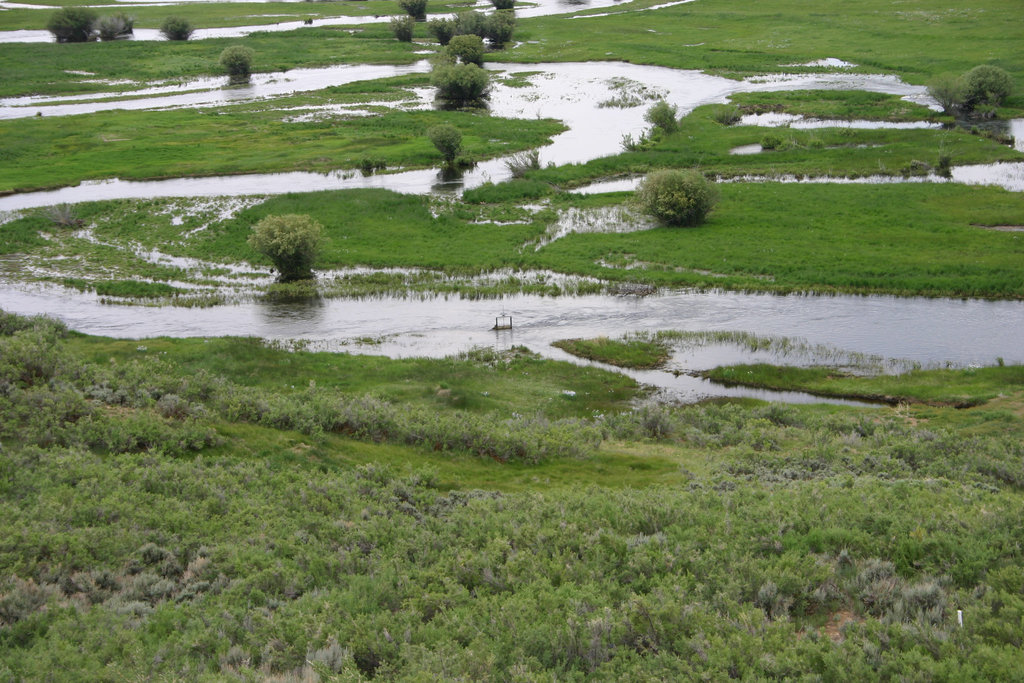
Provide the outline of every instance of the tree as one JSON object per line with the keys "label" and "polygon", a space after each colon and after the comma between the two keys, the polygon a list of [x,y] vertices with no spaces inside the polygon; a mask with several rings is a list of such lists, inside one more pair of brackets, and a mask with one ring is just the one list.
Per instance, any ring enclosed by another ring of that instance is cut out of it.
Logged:
{"label": "tree", "polygon": [[515,0],[490,0],[492,4],[496,10],[512,10],[514,7]]}
{"label": "tree", "polygon": [[489,73],[475,64],[437,64],[431,74],[431,83],[438,88],[438,97],[453,104],[462,105],[479,101],[486,96],[489,85]]}
{"label": "tree", "polygon": [[993,107],[1001,105],[1011,94],[1013,87],[1012,77],[1004,70],[990,65],[980,65],[971,69],[963,76],[965,105],[971,109],[984,105]]}
{"label": "tree", "polygon": [[53,13],[47,23],[47,30],[52,33],[58,43],[75,42],[86,42],[93,39],[93,28],[98,16],[94,10],[86,7],[67,7],[59,9]]}
{"label": "tree", "polygon": [[416,21],[424,21],[426,16],[426,9],[428,0],[398,0],[398,6]]}
{"label": "tree", "polygon": [[427,134],[430,140],[442,155],[445,163],[449,166],[453,164],[461,149],[462,134],[458,129],[449,124],[441,124],[428,129]]}
{"label": "tree", "polygon": [[476,35],[458,35],[452,37],[446,48],[446,55],[454,62],[458,61],[467,64],[474,64],[478,66],[482,66],[484,53],[484,47],[482,39]]}
{"label": "tree", "polygon": [[270,258],[279,273],[279,279],[284,282],[313,278],[312,267],[322,240],[322,225],[307,215],[268,215],[257,223],[248,239],[248,244],[256,250]]}
{"label": "tree", "polygon": [[390,25],[394,35],[399,42],[412,42],[413,34],[415,23],[415,18],[408,16],[403,17],[396,17],[391,20]]}
{"label": "tree", "polygon": [[254,55],[254,51],[249,47],[238,45],[226,47],[222,52],[219,59],[220,64],[226,69],[232,81],[248,81],[250,76],[252,62]]}
{"label": "tree", "polygon": [[169,41],[187,41],[191,36],[194,31],[192,24],[186,18],[172,16],[165,19],[162,23],[160,29],[161,34]]}
{"label": "tree", "polygon": [[677,114],[677,107],[674,105],[669,105],[665,100],[661,100],[649,108],[645,115],[645,120],[650,123],[657,129],[666,134],[670,134],[676,131],[678,127]]}
{"label": "tree", "polygon": [[703,222],[717,200],[717,193],[713,185],[706,180],[703,175],[695,171],[659,170],[649,173],[636,191],[636,201],[644,212],[669,225],[680,226],[695,226]]}

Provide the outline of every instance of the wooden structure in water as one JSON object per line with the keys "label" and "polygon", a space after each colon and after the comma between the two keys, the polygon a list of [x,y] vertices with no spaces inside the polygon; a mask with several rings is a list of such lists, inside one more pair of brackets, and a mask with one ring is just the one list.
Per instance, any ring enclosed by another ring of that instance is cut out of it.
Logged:
{"label": "wooden structure in water", "polygon": [[502,315],[495,318],[495,324],[492,330],[508,330],[512,329],[512,317],[507,315]]}

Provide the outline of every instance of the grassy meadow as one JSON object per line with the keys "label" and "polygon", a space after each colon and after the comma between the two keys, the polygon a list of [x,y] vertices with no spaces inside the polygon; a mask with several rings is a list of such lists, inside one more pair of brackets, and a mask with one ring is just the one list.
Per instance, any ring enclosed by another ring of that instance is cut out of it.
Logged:
{"label": "grassy meadow", "polygon": [[[823,359],[816,365],[733,365],[704,372],[713,382],[869,401],[866,407],[727,399],[677,406],[614,368],[659,368],[685,344],[730,343],[815,357],[816,349],[745,333],[607,330],[604,337],[558,341],[557,346],[604,368],[543,359],[540,349],[474,350],[438,360],[361,355],[375,340],[355,340],[347,354],[247,337],[119,339],[81,334],[54,320],[0,312],[0,680],[537,681],[765,680],[1012,681],[1024,670],[1024,374],[1018,365],[881,372],[879,359]],[[198,306],[308,296],[572,294],[691,288],[761,292],[1023,299],[1024,295],[1024,195],[995,187],[940,183],[781,182],[781,178],[919,180],[948,166],[1023,161],[1004,135],[894,96],[862,92],[747,92],[681,115],[674,132],[652,131],[614,155],[584,163],[517,168],[517,178],[454,194],[421,196],[369,189],[242,197],[121,199],[0,214],[0,287],[63,287],[115,306]],[[112,178],[147,179],[293,171],[358,173],[437,166],[441,157],[425,132],[448,123],[462,132],[463,155],[477,161],[541,147],[565,128],[555,119],[495,117],[484,107],[408,108],[431,78],[425,73],[214,106],[0,120],[0,195]],[[618,61],[702,70],[735,79],[830,70],[815,61],[839,57],[855,72],[892,74],[916,86],[987,63],[1008,71],[1016,89],[992,114],[999,121],[1024,116],[1024,27],[1015,2],[703,0],[652,10],[659,0],[637,0],[568,15],[518,19],[511,42],[484,55],[487,62]],[[344,64],[412,64],[441,50],[422,22],[405,44],[386,23],[259,33],[236,39],[7,44],[0,48],[0,97],[115,98],[143,88],[225,75],[217,57],[230,44],[254,49],[254,74]],[[663,228],[642,217],[631,191],[586,195],[571,191],[592,181],[637,176],[659,168],[694,169],[716,181],[719,203],[698,228]],[[149,29],[174,13],[210,28],[324,17],[402,14],[396,1],[184,4],[123,9]],[[307,214],[323,225],[315,283],[275,283],[270,261],[247,243],[254,223],[281,214]],[[929,122],[928,129],[768,128],[720,121],[764,111],[846,121]],[[50,9],[0,10],[0,31],[44,28]],[[463,10],[470,3],[434,1],[429,15]],[[342,106],[369,110],[368,117],[322,113]],[[542,74],[520,74],[505,83],[523,86]],[[766,147],[758,154],[731,154],[748,144]],[[594,229],[559,232],[574,220]],[[41,0],[53,8],[88,2]]]}

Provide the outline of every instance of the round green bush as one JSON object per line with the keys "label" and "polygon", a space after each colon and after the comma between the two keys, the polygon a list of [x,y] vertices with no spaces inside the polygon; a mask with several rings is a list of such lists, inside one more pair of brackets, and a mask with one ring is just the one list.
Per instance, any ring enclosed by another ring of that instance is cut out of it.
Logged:
{"label": "round green bush", "polygon": [[288,282],[313,278],[312,267],[318,253],[323,231],[321,224],[307,215],[288,214],[266,216],[255,225],[248,239],[249,245],[259,252],[269,257],[278,271],[282,282]]}
{"label": "round green bush", "polygon": [[400,8],[417,21],[424,21],[426,16],[426,8],[429,0],[399,0],[398,3]]}
{"label": "round green bush", "polygon": [[224,67],[233,80],[248,80],[250,75],[254,52],[251,48],[239,45],[234,45],[226,48],[221,52],[219,60],[220,64]]}
{"label": "round green bush", "polygon": [[431,19],[427,24],[428,32],[432,34],[438,41],[441,46],[447,46],[455,34],[456,30],[456,21],[453,19],[443,18]]}
{"label": "round green bush", "polygon": [[191,36],[194,31],[194,28],[189,20],[181,17],[172,16],[165,19],[161,25],[160,30],[161,34],[169,41],[187,41]]}
{"label": "round green bush", "polygon": [[1003,69],[989,65],[980,65],[973,68],[963,76],[965,104],[971,109],[981,105],[999,106],[1011,95],[1013,87],[1012,77]]}
{"label": "round green bush", "polygon": [[703,175],[695,171],[660,170],[649,173],[636,191],[636,200],[642,211],[668,225],[681,226],[694,226],[702,224],[717,200],[717,193],[713,185],[706,180]]}
{"label": "round green bush", "polygon": [[52,33],[58,43],[73,42],[87,42],[94,38],[93,27],[97,20],[98,15],[95,11],[87,7],[67,7],[56,10],[50,17],[47,24],[47,30]]}
{"label": "round green bush", "polygon": [[446,54],[453,62],[457,61],[467,64],[475,64],[478,66],[482,66],[484,51],[483,41],[479,36],[471,34],[465,35],[458,35],[451,38],[446,48]]}
{"label": "round green bush", "polygon": [[430,128],[427,132],[428,137],[442,155],[446,164],[452,164],[461,150],[462,134],[457,128],[449,124],[441,124]]}
{"label": "round green bush", "polygon": [[454,104],[465,104],[479,101],[486,96],[489,85],[489,73],[475,64],[442,64],[435,67],[431,75],[431,83],[438,88],[438,97]]}

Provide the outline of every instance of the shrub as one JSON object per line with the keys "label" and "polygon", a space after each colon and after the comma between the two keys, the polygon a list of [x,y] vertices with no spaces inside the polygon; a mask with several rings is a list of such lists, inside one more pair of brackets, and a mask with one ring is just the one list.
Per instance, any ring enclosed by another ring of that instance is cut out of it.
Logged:
{"label": "shrub", "polygon": [[539,150],[526,150],[518,153],[511,156],[505,161],[505,165],[514,178],[522,178],[529,170],[536,170],[540,168],[539,157]]}
{"label": "shrub", "polygon": [[510,41],[514,31],[516,20],[513,12],[509,10],[499,10],[488,16],[484,26],[484,35],[494,46],[499,47]]}
{"label": "shrub", "polygon": [[399,0],[397,5],[416,21],[424,21],[426,16],[426,9],[428,0]]}
{"label": "shrub", "polygon": [[404,17],[397,17],[391,20],[390,25],[393,33],[396,39],[401,42],[412,42],[413,34],[415,23],[415,18],[407,16]]}
{"label": "shrub", "polygon": [[636,199],[644,212],[669,225],[693,226],[701,224],[716,202],[717,194],[713,186],[697,171],[660,170],[648,174],[637,190]]}
{"label": "shrub", "polygon": [[760,142],[761,146],[764,150],[774,150],[782,147],[784,141],[781,136],[771,133],[770,133],[763,136]]}
{"label": "shrub", "polygon": [[964,99],[966,107],[973,109],[981,105],[999,106],[1008,98],[1012,91],[1013,84],[1010,75],[1003,69],[989,65],[979,65],[967,72],[963,77],[964,87]]}
{"label": "shrub", "polygon": [[165,19],[161,25],[160,32],[167,40],[174,41],[187,41],[191,36],[194,31],[194,28],[189,20],[181,17],[172,16]]}
{"label": "shrub", "polygon": [[313,278],[312,266],[316,258],[322,237],[322,225],[308,216],[290,214],[278,216],[268,216],[257,223],[248,239],[249,245],[271,259],[280,276],[280,280],[285,282]]}
{"label": "shrub", "polygon": [[449,124],[441,124],[430,128],[427,132],[428,137],[441,154],[446,164],[452,164],[461,150],[462,134],[458,129]]}
{"label": "shrub", "polygon": [[928,84],[927,89],[930,96],[934,98],[946,114],[953,115],[964,106],[965,87],[963,79],[958,77],[947,74],[935,78]]}
{"label": "shrub", "polygon": [[491,0],[491,4],[493,5],[496,10],[511,10],[514,8],[515,0]]}
{"label": "shrub", "polygon": [[487,37],[487,16],[479,12],[471,12],[458,13],[455,20],[456,26],[455,35],[463,35],[474,34],[483,38]]}
{"label": "shrub", "polygon": [[479,101],[486,96],[489,84],[489,75],[485,70],[474,64],[442,64],[434,68],[431,75],[431,84],[438,88],[438,97],[451,103],[462,105]]}
{"label": "shrub", "polygon": [[649,108],[645,115],[645,120],[653,125],[657,129],[667,134],[675,132],[678,128],[677,113],[677,107],[661,100]]}
{"label": "shrub", "polygon": [[447,46],[454,35],[456,31],[456,21],[453,19],[447,19],[442,18],[438,19],[433,19],[427,23],[428,32],[436,38],[441,46]]}
{"label": "shrub", "polygon": [[96,22],[95,27],[101,40],[106,41],[115,40],[122,37],[133,35],[134,18],[123,13],[118,13],[113,15],[105,16],[100,19]]}
{"label": "shrub", "polygon": [[728,126],[732,125],[740,121],[741,115],[739,108],[734,105],[718,105],[713,107],[710,114],[712,119],[721,125]]}
{"label": "shrub", "polygon": [[484,51],[484,47],[482,39],[476,35],[457,35],[452,38],[448,44],[446,50],[446,54],[452,62],[458,61],[465,64],[474,64],[478,66],[482,66]]}
{"label": "shrub", "polygon": [[251,48],[239,45],[234,45],[226,48],[221,52],[219,60],[220,64],[225,68],[232,80],[243,80],[247,81],[249,79],[254,52]]}
{"label": "shrub", "polygon": [[93,26],[97,19],[97,13],[92,9],[85,7],[66,7],[58,10],[52,14],[47,24],[47,30],[52,33],[58,43],[73,42],[86,42],[93,39]]}

